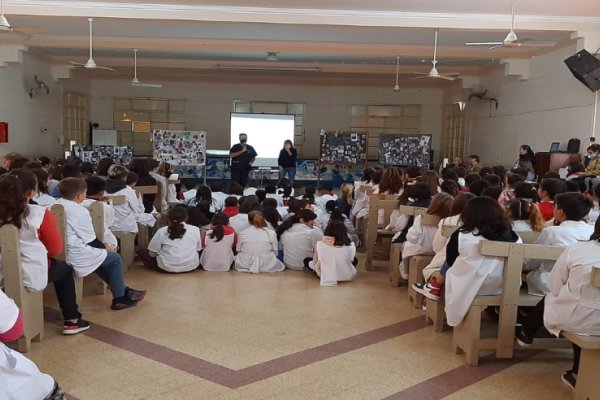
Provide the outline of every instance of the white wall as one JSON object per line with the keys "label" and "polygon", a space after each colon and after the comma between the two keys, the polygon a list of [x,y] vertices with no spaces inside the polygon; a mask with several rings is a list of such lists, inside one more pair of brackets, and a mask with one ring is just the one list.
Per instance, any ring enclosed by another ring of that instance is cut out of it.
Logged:
{"label": "white wall", "polygon": [[[62,90],[60,86],[54,82],[50,76],[50,68],[47,63],[29,54],[23,53],[23,63],[11,63],[5,67],[0,67],[0,121],[8,122],[9,130],[9,143],[0,143],[0,154],[15,151],[30,157],[44,155],[51,157],[57,157],[61,155],[61,148],[58,143],[62,123],[61,118]],[[28,92],[34,85],[34,78],[35,74],[50,87],[50,95],[36,95],[31,99]],[[41,132],[42,128],[48,131]]]}
{"label": "white wall", "polygon": [[468,119],[471,123],[470,147],[466,153],[480,154],[483,163],[489,165],[513,165],[518,155],[518,147],[523,144],[528,144],[536,151],[548,151],[552,142],[560,141],[564,150],[570,138],[580,138],[582,151],[587,147],[591,133],[594,94],[573,77],[562,60],[577,52],[575,42],[573,44],[535,58],[531,62],[531,71],[529,79],[523,81],[514,76],[505,76],[504,71],[500,69],[482,77],[481,83],[489,89],[487,96],[495,97],[499,102],[499,108],[490,110],[488,103],[473,100],[467,104]]}
{"label": "white wall", "polygon": [[318,137],[320,129],[345,130],[350,128],[350,104],[422,104],[422,115],[421,128],[424,133],[433,133],[434,149],[439,150],[442,119],[442,99],[443,91],[439,89],[419,89],[418,92],[394,93],[391,88],[350,86],[328,81],[320,84],[266,83],[253,83],[251,77],[239,82],[193,82],[161,81],[164,85],[163,89],[134,88],[126,81],[100,79],[91,81],[91,120],[110,130],[113,126],[113,98],[118,97],[149,97],[179,99],[187,99],[186,121],[188,129],[206,130],[208,134],[208,149],[229,149],[229,115],[232,110],[234,100],[256,100],[298,103],[306,103],[304,157],[315,159],[318,155]]}

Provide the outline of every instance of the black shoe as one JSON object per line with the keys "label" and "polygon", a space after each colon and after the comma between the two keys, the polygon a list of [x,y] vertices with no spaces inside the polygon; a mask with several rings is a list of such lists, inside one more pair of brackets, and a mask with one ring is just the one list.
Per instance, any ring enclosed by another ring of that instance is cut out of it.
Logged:
{"label": "black shoe", "polygon": [[114,298],[112,301],[111,309],[114,310],[122,310],[128,308],[133,307],[137,305],[137,301],[132,300],[126,296],[123,296],[118,298]]}
{"label": "black shoe", "polygon": [[64,321],[63,334],[68,335],[73,335],[87,330],[91,327],[90,326],[89,322],[80,318],[74,323],[66,320]]}
{"label": "black shoe", "polygon": [[127,287],[125,291],[125,296],[131,300],[134,301],[138,302],[143,300],[147,292],[148,291],[142,290],[137,290]]}
{"label": "black shoe", "polygon": [[533,343],[533,338],[526,335],[521,328],[517,328],[516,330],[515,328],[515,336],[517,341],[519,345],[526,348],[531,346]]}
{"label": "black shoe", "polygon": [[573,390],[575,390],[576,383],[576,379],[573,374],[573,373],[572,369],[563,373],[561,378],[562,382]]}

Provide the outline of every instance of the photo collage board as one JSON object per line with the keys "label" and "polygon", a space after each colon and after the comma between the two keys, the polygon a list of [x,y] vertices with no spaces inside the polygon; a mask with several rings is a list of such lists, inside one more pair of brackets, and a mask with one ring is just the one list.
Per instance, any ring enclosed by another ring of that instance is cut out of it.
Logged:
{"label": "photo collage board", "polygon": [[354,164],[366,164],[367,160],[367,133],[328,131],[321,131],[320,152],[320,162],[323,164],[347,165]]}
{"label": "photo collage board", "polygon": [[72,149],[72,155],[79,158],[84,162],[90,162],[94,165],[97,165],[100,159],[105,158],[110,158],[116,162],[126,166],[129,165],[133,157],[133,148],[128,146],[98,145],[74,145]]}
{"label": "photo collage board", "polygon": [[402,134],[382,134],[380,135],[379,148],[379,155],[378,160],[380,165],[391,166],[395,165],[399,166],[416,165],[422,167],[428,167],[432,148],[432,136],[429,134],[406,135]]}
{"label": "photo collage board", "polygon": [[198,166],[206,164],[206,131],[181,131],[155,130],[153,133],[153,141],[154,157],[161,162],[167,162],[174,166],[183,165],[189,166],[194,165]]}

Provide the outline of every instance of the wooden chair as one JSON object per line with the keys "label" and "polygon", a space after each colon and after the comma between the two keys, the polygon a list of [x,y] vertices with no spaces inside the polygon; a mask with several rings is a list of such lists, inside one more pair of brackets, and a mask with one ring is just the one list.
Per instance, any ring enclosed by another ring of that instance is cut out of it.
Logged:
{"label": "wooden chair", "polygon": [[[123,261],[124,272],[128,272],[129,268],[133,263],[135,258],[135,240],[136,234],[131,232],[119,231],[113,231],[113,233],[119,242],[119,253],[122,257]],[[113,205],[118,205],[125,204],[126,200],[125,196],[121,195],[117,196],[108,196],[112,201]],[[138,224],[138,228],[141,226]]]}
{"label": "wooden chair", "polygon": [[[375,194],[370,196],[369,214],[367,222],[367,251],[365,265],[365,270],[371,270],[375,267],[380,267],[389,268],[395,262],[390,259],[390,254],[391,238],[395,235],[393,231],[384,229],[390,220],[390,216],[398,203],[396,195]],[[378,238],[381,244],[380,249],[383,254],[383,259],[374,259],[374,255]],[[383,210],[383,223],[379,225],[379,211]]]}
{"label": "wooden chair", "polygon": [[[426,298],[426,309],[425,314],[426,322],[432,322],[433,326],[435,332],[443,332],[445,325],[445,306],[444,289],[442,288],[440,295],[440,299],[436,301]],[[459,227],[458,225],[444,225],[442,228],[442,234],[445,238],[449,238]]]}
{"label": "wooden chair", "polygon": [[[401,253],[403,245],[402,243],[393,243],[390,250],[391,256],[392,261],[389,266],[389,278],[392,286],[397,288],[400,284],[401,278],[399,269],[398,264],[401,258]],[[410,216],[414,216],[426,213],[426,208],[422,208],[410,206],[400,206],[399,210],[400,214],[402,214]]]}
{"label": "wooden chair", "polygon": [[[520,289],[521,283],[521,273],[524,259],[557,260],[564,250],[562,246],[549,246],[503,242],[483,241],[480,244],[480,253],[487,257],[504,257],[504,264],[502,280],[502,294],[495,296],[476,296],[464,320],[453,330],[453,345],[457,354],[464,351],[468,365],[478,366],[479,350],[494,350],[498,358],[512,358],[514,347],[514,329],[517,319],[517,306],[534,306],[543,298],[530,295],[525,291]],[[481,338],[481,317],[484,310],[489,306],[499,307],[499,316],[498,331],[495,337]],[[553,339],[536,339],[534,345],[538,348],[565,348],[564,341]]]}
{"label": "wooden chair", "polygon": [[[567,339],[581,348],[581,357],[574,396],[574,400],[589,400],[598,398],[598,393],[600,393],[600,389],[596,380],[599,378],[598,369],[600,365],[600,336],[587,336],[579,335],[564,331],[560,333]],[[592,269],[591,283],[595,288],[600,288],[600,266]]]}
{"label": "wooden chair", "polygon": [[[361,218],[356,220],[356,230],[359,237],[360,244],[361,250],[364,250],[366,243],[366,224],[367,218]],[[374,190],[372,186],[360,186],[357,191],[363,194],[368,197],[372,195]]]}
{"label": "wooden chair", "polygon": [[13,225],[6,224],[0,228],[1,267],[4,278],[5,292],[7,296],[14,300],[17,306],[21,309],[24,323],[24,334],[18,339],[17,346],[18,351],[22,352],[26,352],[30,350],[32,341],[42,341],[44,334],[43,291],[34,292],[24,287],[21,269],[21,258],[20,253],[19,230]]}
{"label": "wooden chair", "polygon": [[535,243],[541,232],[531,231],[523,231],[519,232],[516,232],[525,244],[531,244]]}
{"label": "wooden chair", "polygon": [[[104,205],[97,200],[88,207],[92,221],[96,237],[100,242],[104,242],[105,223],[104,222]],[[81,293],[84,295],[89,294],[105,295],[107,292],[107,284],[95,274],[90,274],[82,280],[78,278],[82,283]]]}
{"label": "wooden chair", "polygon": [[[414,308],[421,308],[423,299],[423,295],[414,291],[412,285],[418,282],[422,282],[424,280],[423,273],[423,269],[430,263],[433,258],[433,255],[417,255],[409,258],[408,263],[409,274],[408,283],[408,299],[413,302]],[[439,224],[440,218],[435,215],[422,214],[421,220],[424,227],[433,227],[437,228]]]}

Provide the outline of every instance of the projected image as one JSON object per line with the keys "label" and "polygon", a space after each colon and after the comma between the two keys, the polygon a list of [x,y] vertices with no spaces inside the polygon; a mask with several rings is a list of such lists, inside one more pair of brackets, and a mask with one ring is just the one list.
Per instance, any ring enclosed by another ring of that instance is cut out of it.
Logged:
{"label": "projected image", "polygon": [[253,165],[261,167],[276,167],[279,154],[283,146],[285,140],[290,140],[294,143],[294,115],[272,114],[253,114],[231,113],[230,138],[230,146],[239,143],[239,133],[246,133],[248,136],[248,144],[254,147],[258,155]]}

